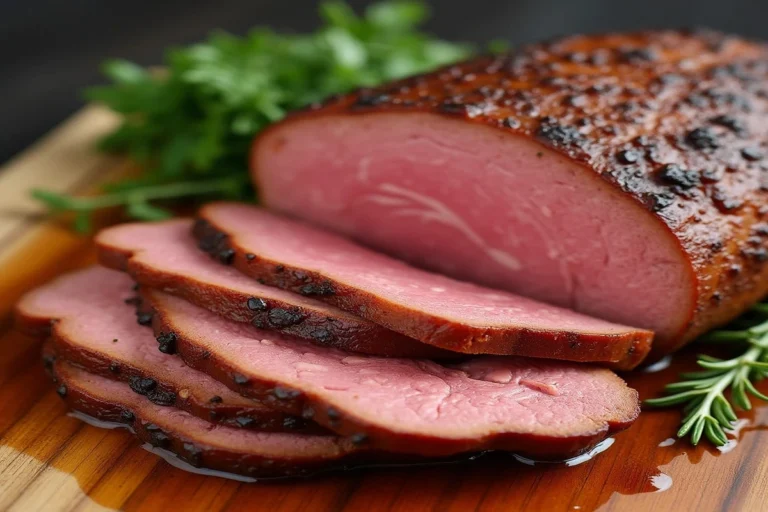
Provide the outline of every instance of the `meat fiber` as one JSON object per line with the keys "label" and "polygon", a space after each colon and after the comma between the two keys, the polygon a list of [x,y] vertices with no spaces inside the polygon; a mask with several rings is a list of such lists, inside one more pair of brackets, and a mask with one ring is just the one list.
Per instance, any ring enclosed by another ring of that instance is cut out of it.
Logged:
{"label": "meat fiber", "polygon": [[72,409],[102,421],[121,423],[132,429],[140,440],[173,453],[193,466],[253,477],[295,476],[341,466],[360,459],[366,450],[356,447],[352,441],[332,436],[257,432],[211,424],[176,408],[159,406],[132,392],[126,384],[92,374],[63,361],[57,361],[53,367],[58,393]]}
{"label": "meat fiber", "polygon": [[484,57],[374,89],[364,89],[297,114],[268,129],[254,143],[252,157],[253,179],[266,206],[354,237],[368,245],[433,270],[577,310],[591,315],[656,331],[655,356],[673,350],[710,328],[731,320],[768,291],[768,183],[766,179],[768,50],[766,46],[714,32],[658,32],[569,37],[523,48],[509,55]]}
{"label": "meat fiber", "polygon": [[[243,397],[207,375],[185,365],[179,358],[160,352],[151,330],[138,324],[134,316],[135,306],[124,301],[133,302],[136,297],[129,277],[107,269],[92,267],[60,278],[26,295],[17,306],[17,317],[22,326],[49,326],[48,330],[37,328],[38,333],[49,336],[56,355],[85,368],[92,373],[128,383],[129,388],[158,405],[173,406],[203,419],[232,426],[265,431],[314,432],[326,431],[314,423],[275,410],[255,401]],[[148,324],[152,317],[145,316],[141,321]],[[173,337],[160,335],[159,339],[167,341]]]}
{"label": "meat fiber", "polygon": [[337,235],[271,214],[253,206],[231,203],[215,203],[202,208],[196,231],[201,247],[216,256],[227,254],[226,262],[263,283],[314,297],[425,343],[450,350],[467,353],[506,354],[608,364],[620,368],[633,368],[648,354],[652,336],[650,332],[614,324],[508,293],[484,288],[411,267],[399,261],[355,244]]}
{"label": "meat fiber", "polygon": [[189,365],[212,375],[240,393],[262,401],[275,408],[313,420],[368,447],[382,450],[432,456],[496,449],[514,451],[536,458],[561,458],[584,451],[611,434],[629,426],[639,414],[637,393],[609,370],[589,366],[521,358],[480,356],[452,365],[439,365],[431,361],[355,355],[266,331],[257,332],[254,327],[229,321],[176,297],[153,290],[146,290],[143,297],[154,309],[153,327],[159,332],[175,334],[179,354]]}
{"label": "meat fiber", "polygon": [[101,262],[112,268],[127,271],[138,283],[176,295],[234,321],[251,323],[260,328],[280,331],[319,343],[357,352],[384,356],[444,358],[455,357],[455,354],[424,344],[317,300],[260,284],[233,269],[222,267],[197,250],[191,234],[192,220],[173,220],[155,224],[128,224],[104,230],[96,238]]}

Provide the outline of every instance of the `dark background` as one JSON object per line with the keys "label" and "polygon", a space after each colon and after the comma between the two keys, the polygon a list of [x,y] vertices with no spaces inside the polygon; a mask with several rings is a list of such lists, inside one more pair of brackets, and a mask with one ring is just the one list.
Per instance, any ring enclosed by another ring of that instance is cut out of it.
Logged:
{"label": "dark background", "polygon": [[[318,23],[315,0],[189,0],[182,2],[155,0],[0,0],[0,163],[28,145],[82,105],[79,92],[85,86],[99,82],[98,65],[106,57],[123,57],[145,64],[159,64],[165,46],[198,41],[215,27],[241,34],[254,25],[269,25],[282,30],[304,31],[312,29]],[[433,16],[426,29],[440,37],[481,43],[498,38],[520,43],[566,33],[649,28],[705,26],[759,38],[768,38],[768,0],[471,0],[432,0]],[[350,0],[357,9],[371,2]]]}

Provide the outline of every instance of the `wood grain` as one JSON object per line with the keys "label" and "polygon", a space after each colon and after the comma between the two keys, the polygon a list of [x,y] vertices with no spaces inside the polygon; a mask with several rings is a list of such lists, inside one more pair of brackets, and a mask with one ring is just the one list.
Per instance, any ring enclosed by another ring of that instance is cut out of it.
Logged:
{"label": "wood grain", "polygon": [[[749,422],[728,454],[705,446],[694,448],[680,440],[669,446],[658,446],[672,435],[680,419],[675,411],[646,411],[631,429],[616,436],[614,445],[595,459],[575,467],[554,466],[528,467],[503,454],[488,455],[478,460],[431,467],[373,468],[318,476],[314,479],[247,484],[187,473],[174,468],[140,447],[125,430],[99,430],[69,416],[41,369],[38,344],[12,330],[12,304],[25,291],[65,271],[94,262],[94,252],[89,239],[72,234],[65,226],[40,220],[39,211],[23,197],[28,186],[43,185],[64,190],[79,190],[98,177],[127,171],[125,162],[91,153],[93,139],[113,122],[103,111],[88,108],[0,173],[0,380],[0,510],[45,511],[95,510],[284,511],[388,511],[392,510],[437,511],[643,510],[666,511],[765,510],[768,485],[768,434],[762,432],[768,422],[768,407],[762,406],[742,416]],[[681,369],[691,367],[691,352],[676,357],[672,367],[659,373],[627,375],[627,379],[645,398],[653,395]],[[655,487],[672,481],[670,488],[660,493]]]}

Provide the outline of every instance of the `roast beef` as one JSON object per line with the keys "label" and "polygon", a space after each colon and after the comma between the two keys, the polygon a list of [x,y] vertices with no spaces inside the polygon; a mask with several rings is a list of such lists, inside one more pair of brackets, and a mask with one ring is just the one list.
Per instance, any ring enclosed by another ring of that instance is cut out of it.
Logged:
{"label": "roast beef", "polygon": [[568,37],[521,48],[510,55],[488,56],[373,89],[363,89],[292,116],[267,130],[255,142],[252,153],[253,177],[263,202],[273,209],[349,235],[373,247],[437,271],[573,309],[608,320],[655,330],[655,355],[671,351],[706,330],[729,321],[768,291],[768,168],[764,157],[768,140],[768,52],[765,46],[718,33],[661,31],[628,34]]}
{"label": "roast beef", "polygon": [[366,451],[355,446],[353,442],[333,436],[324,436],[289,433],[271,433],[251,431],[212,424],[173,407],[159,406],[132,392],[126,384],[92,374],[63,361],[57,361],[53,367],[58,393],[72,409],[102,421],[122,423],[132,429],[140,440],[173,453],[194,466],[253,477],[293,476],[344,465],[360,458]]}
{"label": "roast beef", "polygon": [[517,355],[605,363],[621,368],[633,368],[649,352],[651,332],[614,324],[505,292],[484,288],[416,268],[353,243],[337,235],[319,230],[304,224],[274,215],[253,206],[231,203],[214,203],[203,208],[195,231],[202,247],[217,257],[226,254],[225,262],[261,282],[322,300],[396,331],[426,343],[458,352]]}
{"label": "roast beef", "polygon": [[212,375],[240,393],[262,401],[289,414],[301,415],[371,448],[429,456],[494,449],[519,452],[535,458],[565,457],[587,449],[607,436],[630,425],[639,413],[637,394],[609,370],[585,365],[510,357],[479,356],[448,366],[424,360],[364,356],[322,346],[269,331],[257,332],[253,326],[231,322],[176,297],[153,290],[145,290],[144,298],[154,309],[153,325],[158,332],[175,334],[178,354],[190,365]]}
{"label": "roast beef", "polygon": [[192,220],[174,220],[155,224],[128,224],[104,230],[96,238],[101,262],[112,268],[126,271],[141,285],[166,291],[235,321],[250,322],[263,329],[274,329],[316,342],[366,354],[403,357],[451,357],[453,353],[424,344],[317,300],[262,285],[234,270],[218,265],[196,249],[191,233]]}
{"label": "roast beef", "polygon": [[[93,267],[60,278],[26,295],[17,306],[17,317],[22,326],[46,325],[52,326],[48,331],[56,355],[85,368],[92,373],[128,383],[130,388],[158,405],[173,406],[203,419],[238,427],[268,431],[283,431],[320,432],[325,430],[314,423],[280,412],[237,394],[209,376],[185,365],[179,358],[160,352],[151,330],[138,324],[134,316],[135,306],[125,303],[125,298],[132,302],[135,297],[129,277],[115,271]],[[151,317],[146,317],[143,322],[148,323]],[[160,339],[171,340],[169,336]]]}

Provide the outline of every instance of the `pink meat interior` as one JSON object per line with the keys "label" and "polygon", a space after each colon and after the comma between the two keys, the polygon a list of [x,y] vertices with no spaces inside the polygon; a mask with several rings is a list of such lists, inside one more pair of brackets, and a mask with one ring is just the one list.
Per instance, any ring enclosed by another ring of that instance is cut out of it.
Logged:
{"label": "pink meat interior", "polygon": [[588,332],[611,334],[627,332],[633,329],[502,291],[482,287],[466,282],[458,281],[439,274],[422,270],[349,241],[342,237],[247,205],[232,203],[218,203],[206,208],[205,217],[224,227],[240,244],[261,257],[298,268],[317,272],[333,280],[360,289],[384,301],[403,306],[442,321],[481,327],[520,327],[538,330]]}
{"label": "pink meat interior", "polygon": [[179,219],[156,224],[142,223],[127,224],[104,230],[98,237],[98,242],[109,246],[134,252],[133,261],[139,264],[145,264],[157,271],[186,280],[191,280],[237,291],[250,296],[277,300],[336,316],[351,317],[349,314],[316,300],[272,287],[262,285],[232,268],[220,265],[198,249],[191,233],[193,220],[187,219]]}
{"label": "pink meat interior", "polygon": [[[375,114],[340,116],[314,116],[290,122],[273,130],[255,146],[254,174],[261,196],[268,207],[350,235],[370,246],[448,275],[517,293],[610,320],[653,330],[661,337],[674,336],[687,320],[692,307],[694,279],[672,234],[646,210],[589,171],[530,140],[473,123],[420,113]],[[423,295],[421,286],[409,299],[431,301],[433,294]]]}
{"label": "pink meat interior", "polygon": [[179,389],[185,389],[202,401],[207,401],[211,395],[219,395],[227,405],[238,405],[252,409],[258,409],[260,404],[242,397],[214,379],[185,365],[179,358],[160,352],[152,330],[139,325],[134,314],[135,306],[126,304],[125,300],[135,297],[132,280],[126,274],[98,267],[92,267],[59,278],[55,281],[27,295],[20,304],[19,309],[27,316],[57,319],[57,334],[67,339],[69,344],[81,347],[85,350],[102,354],[104,358],[132,367],[162,382],[171,383]]}
{"label": "pink meat interior", "polygon": [[171,328],[250,375],[320,397],[324,402],[360,419],[399,432],[457,439],[471,438],[501,432],[531,433],[540,435],[563,436],[593,435],[606,430],[610,421],[631,421],[637,414],[636,393],[609,371],[588,366],[509,357],[478,356],[454,367],[444,366],[428,361],[355,355],[256,329],[248,325],[230,322],[175,297],[158,292],[153,295]]}
{"label": "pink meat interior", "polygon": [[88,372],[66,364],[65,371],[66,383],[102,401],[116,404],[133,411],[146,423],[152,423],[164,430],[208,446],[238,452],[283,458],[302,457],[317,457],[330,456],[338,453],[337,439],[332,436],[315,436],[285,433],[266,433],[211,424],[176,408],[155,405],[145,398],[133,392],[126,384],[88,373]]}

